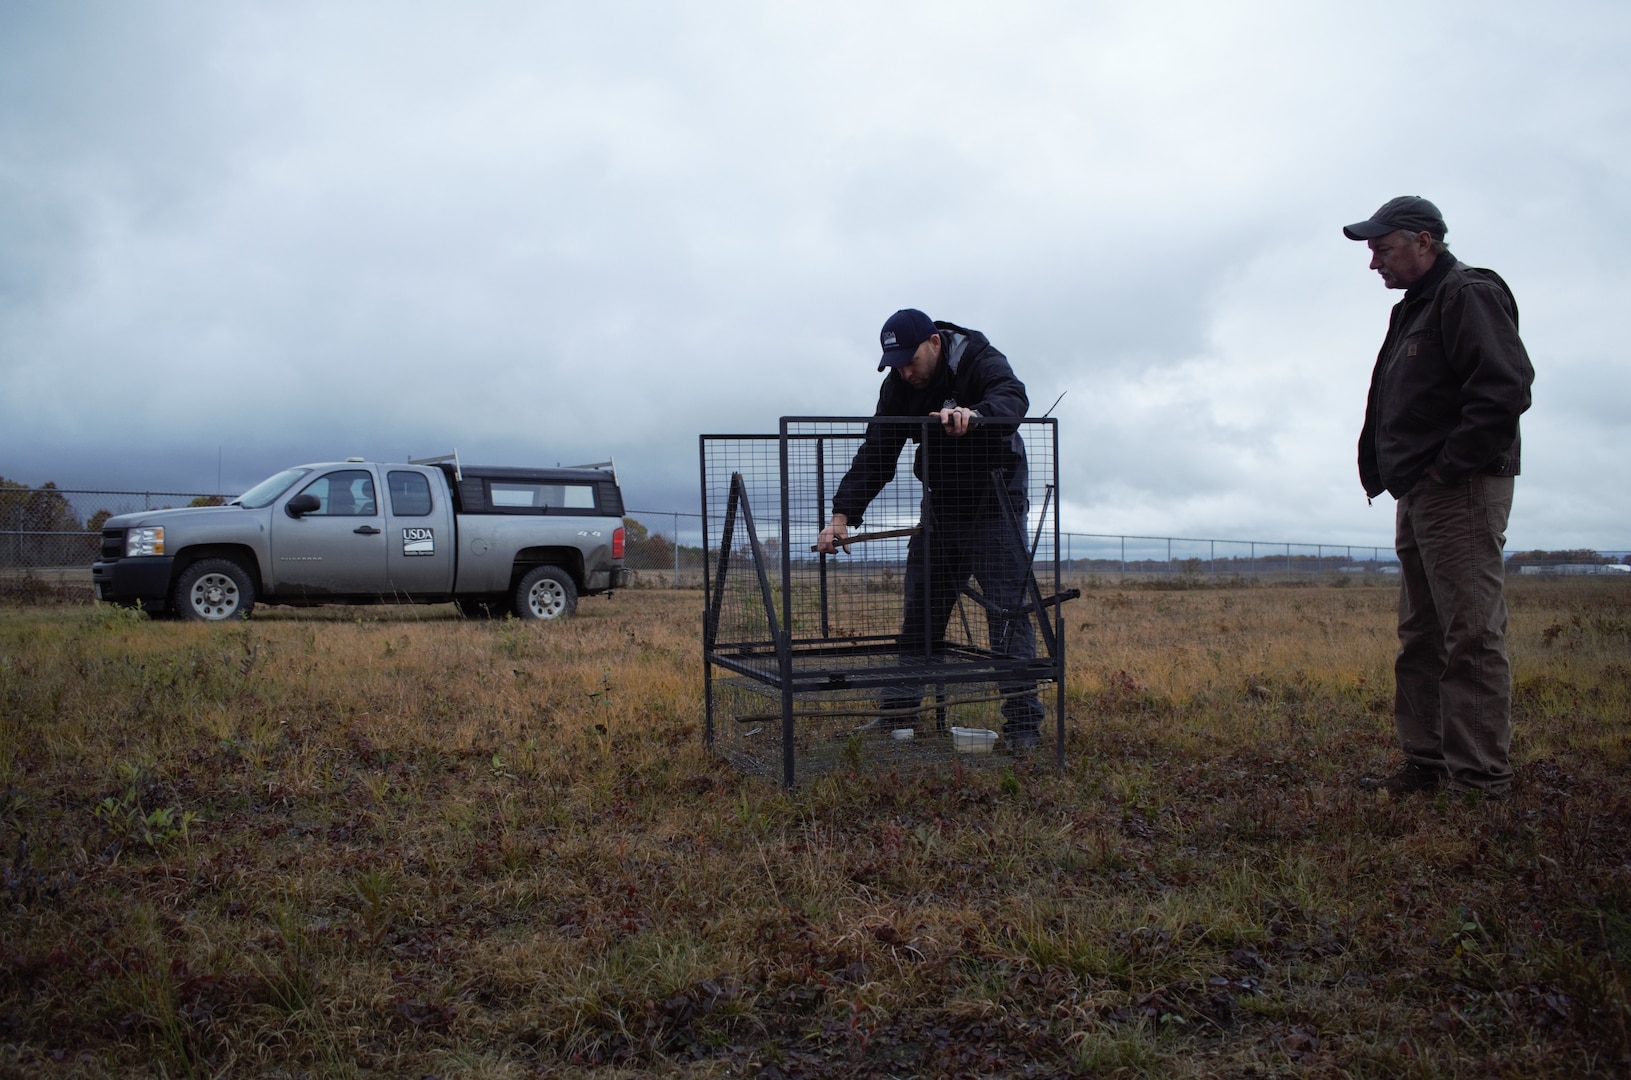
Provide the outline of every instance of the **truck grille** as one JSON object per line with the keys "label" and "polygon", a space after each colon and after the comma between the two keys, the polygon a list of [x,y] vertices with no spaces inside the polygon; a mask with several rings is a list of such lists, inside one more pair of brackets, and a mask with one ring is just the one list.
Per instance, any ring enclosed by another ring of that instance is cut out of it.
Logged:
{"label": "truck grille", "polygon": [[101,536],[100,557],[102,561],[113,561],[123,557],[125,542],[125,529],[103,529]]}

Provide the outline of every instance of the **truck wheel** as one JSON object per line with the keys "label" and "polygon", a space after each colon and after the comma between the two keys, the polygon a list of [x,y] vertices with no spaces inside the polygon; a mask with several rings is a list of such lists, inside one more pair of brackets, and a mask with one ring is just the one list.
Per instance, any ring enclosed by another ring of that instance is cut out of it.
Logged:
{"label": "truck wheel", "polygon": [[178,578],[171,599],[172,609],[178,617],[188,620],[216,622],[247,618],[255,604],[255,589],[249,574],[236,562],[223,558],[202,559],[187,567]]}
{"label": "truck wheel", "polygon": [[518,618],[525,621],[549,620],[571,615],[575,610],[577,602],[577,589],[569,573],[557,566],[541,566],[533,569],[523,577],[515,592],[514,607]]}

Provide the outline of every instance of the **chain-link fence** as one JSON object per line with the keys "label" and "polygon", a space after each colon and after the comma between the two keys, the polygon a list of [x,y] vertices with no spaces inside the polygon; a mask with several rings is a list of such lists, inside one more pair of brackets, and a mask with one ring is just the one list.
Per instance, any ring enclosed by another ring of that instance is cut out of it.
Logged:
{"label": "chain-link fence", "polygon": [[1094,579],[1117,582],[1224,584],[1245,581],[1256,582],[1361,579],[1374,579],[1399,573],[1398,558],[1391,547],[1216,539],[1068,533],[1063,536],[1065,573],[1074,581],[1089,583]]}
{"label": "chain-link fence", "polygon": [[[1071,584],[1161,582],[1188,584],[1227,584],[1240,581],[1359,580],[1385,578],[1398,573],[1398,561],[1392,547],[1078,533],[1061,533],[1061,566]],[[626,564],[635,571],[635,586],[648,588],[701,587],[703,567],[699,516],[687,512],[631,510]]]}
{"label": "chain-link fence", "polygon": [[[1061,552],[1066,579],[1077,588],[1094,582],[1205,585],[1283,582],[1396,581],[1401,567],[1392,546],[1331,544],[1075,533],[1062,533]],[[1631,552],[1624,550],[1508,551],[1508,574],[1613,572],[1631,563]]]}
{"label": "chain-link fence", "polygon": [[701,514],[666,510],[636,510],[625,511],[625,564],[633,572],[633,586],[639,588],[701,588],[703,580],[703,552],[701,546]]}
{"label": "chain-link fence", "polygon": [[193,505],[219,505],[227,498],[211,493],[58,489],[50,483],[38,489],[0,483],[0,570],[13,572],[29,570],[42,571],[87,570],[96,557],[103,523],[113,516],[137,511]]}
{"label": "chain-link fence", "polygon": [[[1137,583],[1199,585],[1281,581],[1391,580],[1399,568],[1391,546],[1327,544],[1062,532],[1060,560],[1068,585]],[[20,577],[89,589],[89,565],[95,560],[103,521],[120,514],[161,508],[219,504],[234,496],[203,492],[35,488],[0,481],[0,574],[12,581]],[[636,509],[627,511],[626,560],[638,588],[700,588],[702,583],[701,514],[688,511]],[[1627,564],[1631,550],[1509,552],[1509,571],[1530,574],[1555,566],[1558,573],[1581,573],[1595,565]]]}

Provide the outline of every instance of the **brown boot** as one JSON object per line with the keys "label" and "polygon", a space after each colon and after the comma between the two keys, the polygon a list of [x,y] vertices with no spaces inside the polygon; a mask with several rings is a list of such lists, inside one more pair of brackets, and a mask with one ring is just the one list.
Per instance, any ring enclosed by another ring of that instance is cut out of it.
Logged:
{"label": "brown boot", "polygon": [[1364,790],[1383,791],[1396,798],[1411,794],[1434,794],[1442,787],[1446,779],[1445,771],[1408,762],[1398,771],[1384,778],[1364,777],[1358,783]]}

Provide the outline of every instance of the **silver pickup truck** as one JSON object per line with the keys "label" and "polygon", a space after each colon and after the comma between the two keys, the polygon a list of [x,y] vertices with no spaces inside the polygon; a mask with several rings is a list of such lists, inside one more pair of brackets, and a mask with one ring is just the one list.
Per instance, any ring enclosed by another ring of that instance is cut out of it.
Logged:
{"label": "silver pickup truck", "polygon": [[626,584],[622,495],[611,465],[562,469],[461,466],[455,458],[400,464],[348,461],[297,466],[275,474],[224,506],[160,510],[120,515],[104,522],[99,559],[91,567],[97,599],[196,620],[220,621],[247,617],[256,603],[294,605],[453,601],[467,614],[509,610],[525,621],[571,615],[581,595],[607,593]]}

